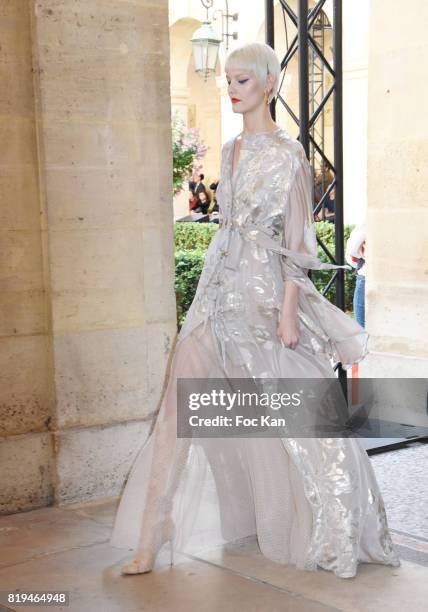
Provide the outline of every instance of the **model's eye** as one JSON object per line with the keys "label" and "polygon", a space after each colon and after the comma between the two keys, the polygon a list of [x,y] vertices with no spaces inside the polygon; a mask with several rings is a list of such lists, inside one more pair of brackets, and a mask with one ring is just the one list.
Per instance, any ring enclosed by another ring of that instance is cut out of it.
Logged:
{"label": "model's eye", "polygon": [[241,85],[242,84],[248,81],[248,77],[247,79],[240,80],[238,81]]}

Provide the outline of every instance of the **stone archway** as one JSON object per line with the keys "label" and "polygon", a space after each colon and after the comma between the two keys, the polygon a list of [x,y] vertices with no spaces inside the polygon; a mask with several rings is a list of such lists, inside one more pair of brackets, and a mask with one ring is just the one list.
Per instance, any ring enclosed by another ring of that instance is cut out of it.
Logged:
{"label": "stone archway", "polygon": [[[177,112],[187,126],[199,128],[201,137],[208,148],[206,156],[202,161],[203,171],[205,175],[205,182],[207,186],[218,176],[220,168],[221,142],[221,93],[217,84],[221,69],[219,60],[217,67],[216,76],[204,81],[194,70],[191,42],[193,32],[202,24],[195,19],[186,17],[178,19],[170,27],[171,85],[171,108],[173,113]],[[175,218],[185,215],[188,210],[187,197],[186,189],[174,199],[174,214]]]}

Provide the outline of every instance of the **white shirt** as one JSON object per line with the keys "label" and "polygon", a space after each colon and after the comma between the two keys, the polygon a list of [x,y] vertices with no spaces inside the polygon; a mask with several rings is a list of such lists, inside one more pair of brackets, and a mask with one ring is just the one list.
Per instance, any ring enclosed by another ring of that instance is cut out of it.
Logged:
{"label": "white shirt", "polygon": [[[345,259],[352,267],[356,268],[358,263],[351,258],[366,258],[365,247],[364,243],[366,239],[366,230],[365,223],[356,226],[352,231],[348,240],[346,247]],[[361,268],[357,272],[357,274],[365,276],[366,268],[365,261]]]}

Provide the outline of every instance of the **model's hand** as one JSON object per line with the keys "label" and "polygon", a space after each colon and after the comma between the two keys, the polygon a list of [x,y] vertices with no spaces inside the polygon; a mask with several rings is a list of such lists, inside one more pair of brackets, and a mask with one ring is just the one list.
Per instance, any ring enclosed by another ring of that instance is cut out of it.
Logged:
{"label": "model's hand", "polygon": [[299,341],[300,335],[297,316],[290,316],[286,317],[283,315],[278,325],[277,330],[277,334],[282,340],[285,346],[291,349],[295,349]]}

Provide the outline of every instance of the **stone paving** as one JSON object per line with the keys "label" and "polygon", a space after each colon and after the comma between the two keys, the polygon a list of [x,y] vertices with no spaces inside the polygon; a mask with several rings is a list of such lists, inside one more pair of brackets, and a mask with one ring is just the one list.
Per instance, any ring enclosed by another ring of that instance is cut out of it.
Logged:
{"label": "stone paving", "polygon": [[[177,555],[172,569],[163,555],[158,560],[155,571],[145,575],[125,576],[120,575],[121,563],[130,556],[128,551],[113,548],[108,543],[118,499],[102,500],[98,502],[40,509],[29,512],[0,517],[0,590],[66,590],[70,592],[70,605],[66,607],[37,606],[36,610],[66,610],[70,612],[211,611],[221,610],[316,612],[320,611],[368,612],[418,611],[425,609],[428,598],[427,540],[425,508],[423,501],[423,489],[426,497],[426,463],[428,446],[419,444],[371,458],[384,495],[392,534],[402,557],[402,566],[398,568],[372,564],[361,564],[356,578],[344,580],[322,570],[316,573],[304,572],[271,562],[260,553],[255,539],[249,538],[233,545],[213,549],[200,556]],[[31,608],[9,604],[0,610],[18,610]]]}
{"label": "stone paving", "polygon": [[384,498],[389,524],[395,544],[402,559],[415,561],[428,567],[428,443],[412,443],[405,447],[390,452],[373,455],[371,459]]}

